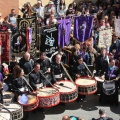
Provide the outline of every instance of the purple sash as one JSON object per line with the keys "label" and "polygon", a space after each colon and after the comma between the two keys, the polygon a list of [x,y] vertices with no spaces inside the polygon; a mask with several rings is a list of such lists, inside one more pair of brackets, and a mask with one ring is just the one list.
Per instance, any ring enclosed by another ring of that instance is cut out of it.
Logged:
{"label": "purple sash", "polygon": [[30,45],[32,42],[32,28],[28,28],[29,33],[28,31],[29,34],[28,37],[28,41]]}

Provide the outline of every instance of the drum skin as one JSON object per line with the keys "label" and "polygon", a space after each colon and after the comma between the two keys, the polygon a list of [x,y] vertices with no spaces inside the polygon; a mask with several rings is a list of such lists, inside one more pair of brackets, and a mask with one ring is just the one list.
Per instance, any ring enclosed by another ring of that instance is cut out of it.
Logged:
{"label": "drum skin", "polygon": [[60,95],[58,90],[51,87],[45,87],[47,88],[40,89],[36,91],[37,93],[37,94],[39,101],[39,106],[37,107],[44,108],[48,108],[58,105],[60,102]]}
{"label": "drum skin", "polygon": [[1,111],[0,109],[0,120],[12,120],[12,116],[10,114],[7,110],[2,109]]}
{"label": "drum skin", "polygon": [[77,79],[76,78],[75,83],[78,87],[78,93],[82,95],[87,95],[94,94],[97,90],[97,82],[93,77],[92,79],[88,77],[81,77]]}
{"label": "drum skin", "polygon": [[72,83],[71,81],[67,80],[61,80],[57,82],[53,85],[57,86],[60,93],[60,102],[65,103],[67,103],[72,102],[76,100],[78,96],[78,91],[77,86]]}
{"label": "drum skin", "polygon": [[[30,101],[32,100],[30,99],[27,104],[22,104],[19,100],[20,95],[18,98],[18,103],[23,106],[23,111],[31,111],[37,108],[39,104],[39,101],[37,95],[34,101]],[[28,95],[28,98],[31,96],[33,95]]]}

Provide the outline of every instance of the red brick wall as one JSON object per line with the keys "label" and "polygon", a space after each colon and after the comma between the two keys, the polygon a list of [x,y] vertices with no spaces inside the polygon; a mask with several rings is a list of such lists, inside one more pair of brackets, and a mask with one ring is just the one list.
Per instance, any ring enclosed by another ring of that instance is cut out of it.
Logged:
{"label": "red brick wall", "polygon": [[7,16],[10,12],[13,7],[15,9],[17,14],[18,14],[19,10],[18,11],[19,4],[19,0],[0,0],[0,13],[2,13],[3,18]]}

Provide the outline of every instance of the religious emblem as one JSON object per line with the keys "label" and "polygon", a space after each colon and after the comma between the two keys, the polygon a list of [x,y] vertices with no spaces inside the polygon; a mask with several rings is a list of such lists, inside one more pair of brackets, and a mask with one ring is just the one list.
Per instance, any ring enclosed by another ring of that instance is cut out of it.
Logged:
{"label": "religious emblem", "polygon": [[61,33],[61,35],[65,35],[66,33],[66,29],[64,28],[62,28]]}
{"label": "religious emblem", "polygon": [[84,20],[81,25],[80,24],[79,28],[82,32],[86,32],[85,31],[87,27],[86,22]]}
{"label": "religious emblem", "polygon": [[15,46],[19,46],[22,41],[22,36],[20,34],[17,38],[17,43],[16,41]]}
{"label": "religious emblem", "polygon": [[50,38],[47,34],[46,37],[46,39],[45,44],[51,46],[53,46],[55,41],[56,40],[52,37],[52,33],[51,32],[51,36]]}

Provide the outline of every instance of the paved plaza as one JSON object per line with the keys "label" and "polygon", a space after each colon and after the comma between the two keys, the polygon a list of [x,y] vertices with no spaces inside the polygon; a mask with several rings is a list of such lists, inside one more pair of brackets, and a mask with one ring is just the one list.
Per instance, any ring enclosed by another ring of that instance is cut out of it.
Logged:
{"label": "paved plaza", "polygon": [[98,99],[99,101],[99,95],[90,95],[86,97],[86,101],[82,103],[83,102],[76,103],[78,102],[74,102],[66,104],[65,106],[61,105],[60,104],[54,107],[45,109],[45,113],[44,114],[38,111],[39,112],[34,113],[30,113],[30,115],[29,120],[62,120],[62,116],[65,115],[69,115],[69,116],[73,115],[77,116],[81,118],[84,118],[86,120],[91,120],[92,117],[97,118],[99,117],[98,112],[100,108],[104,108],[106,111],[108,116],[114,118],[114,120],[120,120],[120,94],[119,97],[119,105],[118,107],[114,106],[108,106],[110,105],[102,106],[100,105]]}

